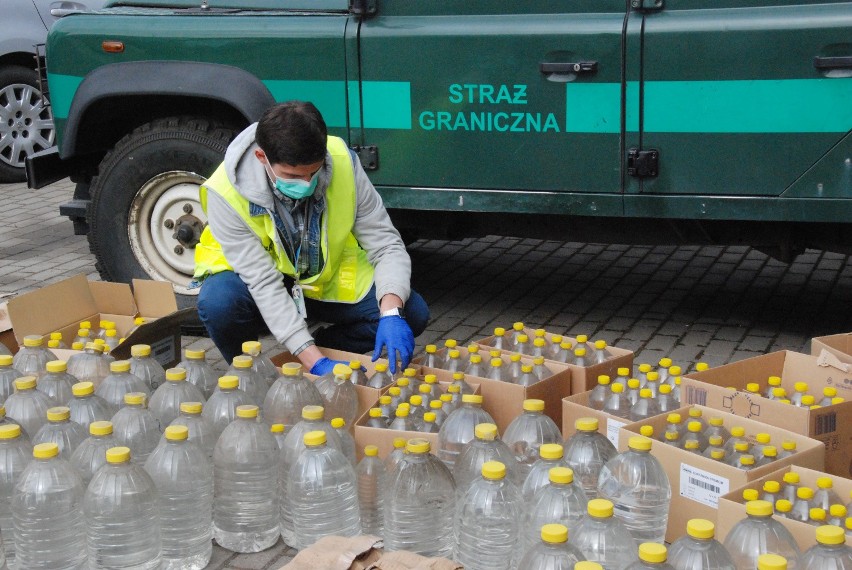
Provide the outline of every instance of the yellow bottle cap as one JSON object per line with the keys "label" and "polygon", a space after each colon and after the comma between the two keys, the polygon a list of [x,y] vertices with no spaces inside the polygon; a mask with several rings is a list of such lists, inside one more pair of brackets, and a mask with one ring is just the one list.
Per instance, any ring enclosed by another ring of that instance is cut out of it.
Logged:
{"label": "yellow bottle cap", "polygon": [[105,336],[110,338],[115,337],[118,335],[117,331],[114,329],[109,329],[105,331]]}
{"label": "yellow bottle cap", "polygon": [[499,480],[504,478],[506,474],[506,465],[498,461],[488,461],[483,463],[481,471],[483,478],[491,480]]}
{"label": "yellow bottle cap", "polygon": [[667,417],[667,422],[670,423],[679,424],[682,422],[682,418],[680,414],[676,413],[670,413]]}
{"label": "yellow bottle cap", "polygon": [[14,382],[15,389],[19,391],[26,390],[31,390],[36,388],[36,378],[32,376],[25,376],[17,379]]}
{"label": "yellow bottle cap", "polygon": [[713,435],[715,436],[711,436],[708,440],[709,445],[716,447],[721,447],[723,444],[723,439],[722,437],[718,435]]}
{"label": "yellow bottle cap", "polygon": [[645,425],[641,426],[639,431],[641,435],[650,438],[652,438],[654,434],[654,430],[653,426],[648,425]]}
{"label": "yellow bottle cap", "polygon": [[760,500],[753,500],[746,503],[746,511],[748,515],[762,517],[771,516],[773,509],[771,502]]}
{"label": "yellow bottle cap", "polygon": [[430,344],[425,346],[425,352],[428,354],[433,354],[437,352],[437,346],[433,344]]}
{"label": "yellow bottle cap", "polygon": [[253,364],[253,360],[251,356],[245,355],[240,355],[233,358],[232,364],[234,368],[243,369],[247,369],[251,368]]}
{"label": "yellow bottle cap", "polygon": [[47,372],[52,373],[61,373],[67,371],[67,365],[66,361],[57,360],[53,361],[47,362],[46,367]]}
{"label": "yellow bottle cap", "polygon": [[546,346],[547,343],[545,339],[541,338],[537,338],[533,340],[533,345],[540,348]]}
{"label": "yellow bottle cap", "polygon": [[166,380],[172,382],[178,382],[186,380],[186,370],[182,368],[171,368],[166,370]]}
{"label": "yellow bottle cap", "polygon": [[588,500],[587,509],[589,515],[595,518],[608,518],[613,516],[613,503],[604,499],[594,499],[589,501]]}
{"label": "yellow bottle cap", "polygon": [[795,391],[800,392],[807,392],[808,388],[809,388],[808,384],[804,382],[796,382],[795,384],[794,382],[794,387]]}
{"label": "yellow bottle cap", "polygon": [[442,401],[439,399],[434,399],[430,401],[430,408],[433,409],[437,410],[442,408]]}
{"label": "yellow bottle cap", "polygon": [[[447,402],[447,403],[452,401],[452,395],[450,394],[442,394],[439,399],[443,402]],[[451,389],[454,386],[450,386]],[[454,387],[458,388],[460,387],[456,386]]]}
{"label": "yellow bottle cap", "polygon": [[[630,368],[624,367],[620,367],[616,369],[619,376],[625,377],[630,376],[631,372]],[[650,369],[650,365],[640,365],[639,368],[640,372],[647,373]],[[645,370],[642,369],[642,366],[647,366],[647,369]]]}
{"label": "yellow bottle cap", "polygon": [[785,499],[779,499],[775,504],[775,511],[782,513],[789,513],[792,509],[792,503]]}
{"label": "yellow bottle cap", "polygon": [[545,404],[543,400],[537,399],[527,399],[523,401],[523,408],[525,411],[542,412],[545,408]]}
{"label": "yellow bottle cap", "polygon": [[649,438],[641,436],[631,436],[628,441],[628,446],[631,450],[642,451],[649,451],[652,447],[652,440]]}
{"label": "yellow bottle cap", "polygon": [[483,397],[480,395],[466,394],[462,396],[462,402],[465,403],[473,404],[477,405],[481,405],[483,401]]}
{"label": "yellow bottle cap", "polygon": [[258,418],[258,406],[254,405],[241,405],[236,407],[236,417],[243,418]]}
{"label": "yellow bottle cap", "polygon": [[711,453],[711,458],[715,460],[720,461],[724,459],[725,455],[725,450],[720,449],[718,450],[712,450]]}
{"label": "yellow bottle cap", "polygon": [[505,332],[505,328],[499,327],[498,327],[494,329],[494,336],[504,336],[506,331]]}
{"label": "yellow bottle cap", "polygon": [[518,335],[517,339],[519,343],[523,344],[529,342],[529,336],[525,334],[520,334],[522,335]]}
{"label": "yellow bottle cap", "polygon": [[522,372],[526,374],[527,373],[531,373],[533,369],[533,366],[529,365],[522,365],[521,368]]}
{"label": "yellow bottle cap", "polygon": [[308,432],[303,436],[303,444],[309,447],[314,447],[324,445],[327,441],[325,432],[320,430]]}
{"label": "yellow bottle cap", "polygon": [[702,412],[700,409],[696,408],[690,408],[688,413],[691,418],[701,418],[702,416]]}
{"label": "yellow bottle cap", "polygon": [[745,454],[747,455],[742,455],[739,460],[742,465],[750,466],[755,464],[755,458],[751,455]]}
{"label": "yellow bottle cap", "polygon": [[561,459],[564,455],[564,449],[562,445],[558,444],[542,444],[539,449],[539,454],[541,458],[548,459]]}
{"label": "yellow bottle cap", "polygon": [[580,418],[575,421],[575,429],[578,431],[588,432],[592,432],[597,431],[599,426],[599,422],[597,418],[585,417],[584,418]]}
{"label": "yellow bottle cap", "polygon": [[759,443],[763,444],[767,444],[770,442],[771,438],[770,434],[764,433],[760,433],[756,434],[755,438]]}
{"label": "yellow bottle cap", "polygon": [[392,401],[392,400],[391,396],[386,395],[379,397],[379,403],[382,405],[390,405]]}
{"label": "yellow bottle cap", "polygon": [[650,563],[662,563],[666,561],[667,557],[667,550],[664,545],[657,543],[642,543],[639,547],[639,556],[640,560]]}
{"label": "yellow bottle cap", "polygon": [[21,429],[19,425],[15,424],[7,424],[5,425],[0,425],[0,440],[5,440],[17,438],[21,435]]}
{"label": "yellow bottle cap", "polygon": [[832,504],[829,509],[829,514],[833,517],[838,518],[845,519],[847,515],[847,509],[845,505],[839,504]]}
{"label": "yellow bottle cap", "polygon": [[750,446],[750,444],[746,442],[739,442],[734,445],[734,449],[738,452],[742,453],[748,451]]}
{"label": "yellow bottle cap", "polygon": [[333,418],[331,421],[331,425],[334,429],[338,429],[346,427],[345,426],[345,421],[343,418],[337,417],[339,418]]}
{"label": "yellow bottle cap", "polygon": [[833,482],[831,478],[827,477],[821,477],[816,480],[817,487],[821,489],[833,489]]}
{"label": "yellow bottle cap", "polygon": [[24,337],[24,347],[38,347],[43,345],[43,339],[41,336],[33,335],[29,335]]}
{"label": "yellow bottle cap", "polygon": [[578,561],[574,566],[574,570],[604,570],[603,566],[596,562],[588,561]]}
{"label": "yellow bottle cap", "polygon": [[368,457],[374,457],[378,456],[378,447],[375,445],[368,445],[364,447],[364,455]]}
{"label": "yellow bottle cap", "polygon": [[397,385],[404,388],[405,387],[409,386],[410,382],[408,378],[404,377],[402,377],[397,381]]}
{"label": "yellow bottle cap", "polygon": [[824,521],[826,517],[826,511],[821,508],[811,508],[809,511],[809,515],[811,520],[819,522]]}
{"label": "yellow bottle cap", "polygon": [[680,435],[679,433],[675,432],[671,432],[667,431],[664,435],[665,439],[668,441],[675,441],[679,439]]}
{"label": "yellow bottle cap", "polygon": [[783,475],[783,481],[788,484],[798,484],[800,481],[800,477],[797,472],[789,471]]}
{"label": "yellow bottle cap", "polygon": [[845,533],[843,529],[838,526],[828,525],[824,525],[816,528],[816,539],[818,543],[829,545],[837,545],[845,543]]}
{"label": "yellow bottle cap", "polygon": [[114,464],[118,464],[128,462],[130,459],[130,449],[126,447],[114,447],[107,450],[106,455],[106,459],[108,463]]}
{"label": "yellow bottle cap", "polygon": [[464,373],[460,372],[455,372],[452,377],[454,381],[459,381],[464,380],[465,376]]}
{"label": "yellow bottle cap", "polygon": [[808,487],[798,487],[796,494],[799,499],[807,500],[811,500],[814,495],[814,490]]}
{"label": "yellow bottle cap", "polygon": [[696,440],[689,440],[684,443],[684,448],[691,451],[700,449],[700,442]]}
{"label": "yellow bottle cap", "polygon": [[698,539],[712,539],[715,535],[715,526],[713,522],[705,519],[690,519],[687,524],[687,533],[691,536]]}
{"label": "yellow bottle cap", "polygon": [[458,342],[454,339],[447,339],[444,344],[446,348],[455,348],[458,344]]}
{"label": "yellow bottle cap", "polygon": [[407,443],[405,439],[403,438],[394,438],[393,441],[393,447],[396,449],[402,449],[406,448]]}
{"label": "yellow bottle cap", "polygon": [[423,418],[426,423],[433,423],[436,421],[437,417],[435,413],[433,412],[425,412]]}
{"label": "yellow bottle cap", "polygon": [[410,397],[409,401],[411,405],[418,407],[422,406],[422,396],[418,395],[414,395]]}
{"label": "yellow bottle cap", "polygon": [[389,388],[388,392],[392,397],[396,397],[400,396],[402,390],[398,387],[394,386]]}
{"label": "yellow bottle cap", "polygon": [[564,336],[555,334],[551,336],[551,340],[552,344],[558,345],[562,343],[563,341],[563,337]]}
{"label": "yellow bottle cap", "polygon": [[198,402],[184,402],[180,404],[180,411],[187,414],[196,415],[202,413],[202,403]]}
{"label": "yellow bottle cap", "polygon": [[398,418],[405,418],[409,416],[409,408],[404,405],[400,404],[402,405],[398,406],[395,412],[395,416]]}
{"label": "yellow bottle cap", "polygon": [[429,453],[431,449],[431,445],[429,441],[422,439],[412,439],[408,441],[405,447],[407,453],[416,454],[420,454]]}
{"label": "yellow bottle cap", "polygon": [[85,381],[77,383],[72,386],[72,395],[79,397],[86,396],[94,393],[94,386],[92,382]]}
{"label": "yellow bottle cap", "polygon": [[0,367],[4,367],[11,366],[13,363],[13,356],[11,355],[0,355]]}
{"label": "yellow bottle cap", "polygon": [[743,500],[747,502],[759,500],[759,492],[755,489],[745,489],[742,493]]}
{"label": "yellow bottle cap", "polygon": [[223,376],[218,379],[218,387],[221,389],[236,389],[239,384],[239,378],[236,376]]}
{"label": "yellow bottle cap", "polygon": [[780,490],[780,484],[778,481],[770,480],[765,482],[764,481],[763,489],[765,492],[772,493],[778,493]]}
{"label": "yellow bottle cap", "polygon": [[733,437],[737,437],[739,438],[744,437],[745,433],[745,429],[743,427],[739,426],[735,426],[731,428],[731,434]]}
{"label": "yellow bottle cap", "polygon": [[459,350],[453,349],[448,351],[448,355],[449,359],[459,359],[461,354]]}
{"label": "yellow bottle cap", "polygon": [[823,395],[829,398],[833,398],[837,395],[837,391],[835,387],[831,386],[830,386],[823,388]]}
{"label": "yellow bottle cap", "polygon": [[431,390],[430,386],[424,383],[419,386],[418,391],[422,394],[430,394]]}
{"label": "yellow bottle cap", "polygon": [[85,349],[87,350],[91,350],[100,353],[104,352],[103,351],[103,345],[94,342],[90,342],[85,344]]}
{"label": "yellow bottle cap", "polygon": [[109,421],[94,421],[89,426],[89,431],[90,435],[95,435],[99,436],[113,434],[113,424]]}
{"label": "yellow bottle cap", "polygon": [[46,459],[56,457],[59,453],[59,448],[57,443],[53,442],[46,443],[42,443],[38,444],[33,447],[33,458]]}
{"label": "yellow bottle cap", "polygon": [[243,353],[250,355],[255,356],[260,353],[262,346],[260,342],[254,341],[244,341],[241,346]]}
{"label": "yellow bottle cap", "polygon": [[542,526],[540,535],[542,540],[547,543],[554,544],[559,544],[567,542],[568,538],[568,529],[564,525],[558,524],[547,524]]}
{"label": "yellow bottle cap", "polygon": [[166,428],[164,433],[167,440],[174,441],[186,440],[188,437],[188,427],[183,425],[176,425],[172,426],[169,426]]}
{"label": "yellow bottle cap", "polygon": [[63,406],[53,407],[47,410],[47,417],[48,421],[55,422],[68,420],[70,417],[70,408]]}
{"label": "yellow bottle cap", "polygon": [[493,367],[500,367],[504,364],[501,358],[492,358],[489,364]]}
{"label": "yellow bottle cap", "polygon": [[780,555],[772,554],[763,554],[758,557],[757,570],[787,570],[788,565],[786,559]]}
{"label": "yellow bottle cap", "polygon": [[638,389],[640,385],[640,381],[639,380],[634,378],[630,378],[627,383],[629,389]]}
{"label": "yellow bottle cap", "polygon": [[79,326],[80,326],[81,329],[91,329],[91,325],[92,326],[90,321],[81,321]]}
{"label": "yellow bottle cap", "polygon": [[613,384],[611,387],[611,392],[619,394],[624,392],[624,386],[621,384]]}
{"label": "yellow bottle cap", "polygon": [[514,322],[513,325],[513,329],[516,331],[520,331],[524,330],[524,323],[522,322]]}
{"label": "yellow bottle cap", "polygon": [[586,355],[586,349],[584,348],[578,348],[574,350],[574,352],[575,356],[580,357],[582,357]]}
{"label": "yellow bottle cap", "polygon": [[549,470],[549,481],[556,484],[571,484],[574,479],[574,474],[572,469],[565,467],[554,467]]}
{"label": "yellow bottle cap", "polygon": [[520,362],[521,360],[521,355],[516,353],[515,354],[511,354],[509,357],[511,362]]}
{"label": "yellow bottle cap", "polygon": [[388,369],[388,365],[389,364],[380,362],[375,364],[375,371],[385,373]]}
{"label": "yellow bottle cap", "polygon": [[426,374],[424,377],[424,382],[427,384],[437,384],[437,379],[436,375],[432,374]]}
{"label": "yellow bottle cap", "polygon": [[746,391],[753,393],[759,393],[760,391],[760,385],[756,383],[748,383],[746,386]]}
{"label": "yellow bottle cap", "polygon": [[374,418],[380,418],[381,416],[381,409],[379,408],[371,408],[369,411],[369,417]]}
{"label": "yellow bottle cap", "polygon": [[131,355],[134,357],[145,357],[150,356],[151,352],[151,347],[146,344],[139,344],[131,346]]}
{"label": "yellow bottle cap", "polygon": [[496,425],[492,423],[480,423],[475,426],[475,437],[483,440],[492,441],[496,439],[498,435],[498,430]]}
{"label": "yellow bottle cap", "polygon": [[765,446],[763,449],[763,453],[765,457],[777,457],[777,448],[773,446]]}
{"label": "yellow bottle cap", "polygon": [[141,392],[131,392],[124,395],[124,402],[129,405],[142,405],[145,403],[146,395]]}
{"label": "yellow bottle cap", "polygon": [[601,385],[605,386],[610,384],[611,380],[610,376],[606,375],[599,375],[597,381],[599,385]]}
{"label": "yellow bottle cap", "polygon": [[693,433],[697,433],[702,431],[702,425],[700,422],[694,421],[690,421],[687,427],[689,432]]}

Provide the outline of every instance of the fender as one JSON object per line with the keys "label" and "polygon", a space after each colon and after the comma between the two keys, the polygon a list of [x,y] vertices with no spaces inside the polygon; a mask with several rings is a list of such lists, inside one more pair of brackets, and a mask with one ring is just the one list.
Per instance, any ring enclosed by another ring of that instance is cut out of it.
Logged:
{"label": "fender", "polygon": [[[59,154],[64,160],[91,149],[80,148],[79,140],[87,119],[86,112],[110,99],[134,98],[138,101],[140,97],[151,96],[215,101],[231,107],[249,123],[257,121],[265,109],[276,102],[267,88],[258,78],[246,71],[233,66],[207,63],[179,61],[141,61],[118,63],[99,67],[86,75],[73,96]],[[100,116],[95,121],[100,124],[117,118]],[[223,89],[214,89],[210,86],[227,86]],[[104,108],[100,105],[101,114]]]}

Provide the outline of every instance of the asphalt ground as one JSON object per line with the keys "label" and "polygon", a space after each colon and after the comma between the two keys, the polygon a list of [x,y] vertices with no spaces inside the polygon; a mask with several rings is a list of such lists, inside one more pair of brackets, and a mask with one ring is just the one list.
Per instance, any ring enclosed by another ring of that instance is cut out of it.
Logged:
{"label": "asphalt ground", "polygon": [[[582,333],[636,353],[636,362],[656,362],[665,355],[684,366],[702,360],[714,366],[784,349],[808,352],[811,337],[852,331],[852,257],[810,249],[788,266],[748,247],[627,246],[491,237],[458,241],[418,241],[409,248],[413,266],[412,286],[423,295],[431,309],[430,326],[417,340],[418,352],[427,344],[452,337],[462,343],[492,335],[493,328],[521,320],[529,326],[572,336]],[[72,183],[64,181],[40,190],[28,190],[25,184],[0,184],[0,301],[80,273],[99,279],[85,236],[74,236],[71,223],[58,214],[59,205],[72,197]],[[257,570],[280,567],[295,553],[280,543],[262,553],[241,556],[215,546],[209,570]],[[208,338],[184,336],[183,346],[208,349],[208,357],[219,371],[228,368]],[[272,338],[263,338],[264,349],[272,353],[282,350]]]}

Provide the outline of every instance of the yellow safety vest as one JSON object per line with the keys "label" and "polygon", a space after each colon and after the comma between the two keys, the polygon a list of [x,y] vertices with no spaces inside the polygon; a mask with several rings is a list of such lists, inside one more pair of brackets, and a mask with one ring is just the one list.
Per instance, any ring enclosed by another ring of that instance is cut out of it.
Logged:
{"label": "yellow safety vest", "polygon": [[[332,178],[326,193],[326,207],[321,219],[321,248],[324,264],[319,274],[299,280],[306,297],[318,300],[352,303],[362,300],[373,284],[374,270],[365,253],[352,234],[357,208],[354,172],[349,151],[342,138],[328,136],[327,148],[332,160]],[[296,272],[285,251],[278,247],[277,230],[273,219],[267,212],[257,215],[250,215],[250,202],[239,193],[230,182],[223,163],[200,188],[200,201],[206,214],[208,191],[216,192],[239,214],[261,242],[280,272],[295,279]],[[233,271],[213,233],[207,224],[195,249],[195,278],[201,280],[210,275],[225,271]]]}

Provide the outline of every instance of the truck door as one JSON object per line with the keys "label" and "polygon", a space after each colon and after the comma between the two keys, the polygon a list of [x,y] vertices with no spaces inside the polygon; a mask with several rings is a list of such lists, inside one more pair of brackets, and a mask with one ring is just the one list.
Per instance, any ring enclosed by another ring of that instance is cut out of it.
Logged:
{"label": "truck door", "polygon": [[[659,149],[659,174],[630,188],[643,195],[710,195],[719,198],[749,196],[779,196],[846,135],[852,127],[852,47],[852,2],[828,2],[820,4],[807,0],[666,0],[660,10],[645,13],[640,125],[643,149]],[[743,217],[730,208],[724,216]],[[678,209],[690,201],[679,201]]]}
{"label": "truck door", "polygon": [[445,0],[424,3],[388,0],[379,4],[378,14],[360,24],[360,101],[350,100],[350,106],[359,104],[363,144],[378,146],[378,168],[370,177],[379,188],[397,187],[422,190],[471,189],[490,199],[495,196],[481,190],[613,193],[620,209],[621,176],[620,165],[622,55],[621,40],[626,8],[623,0],[516,2]]}

